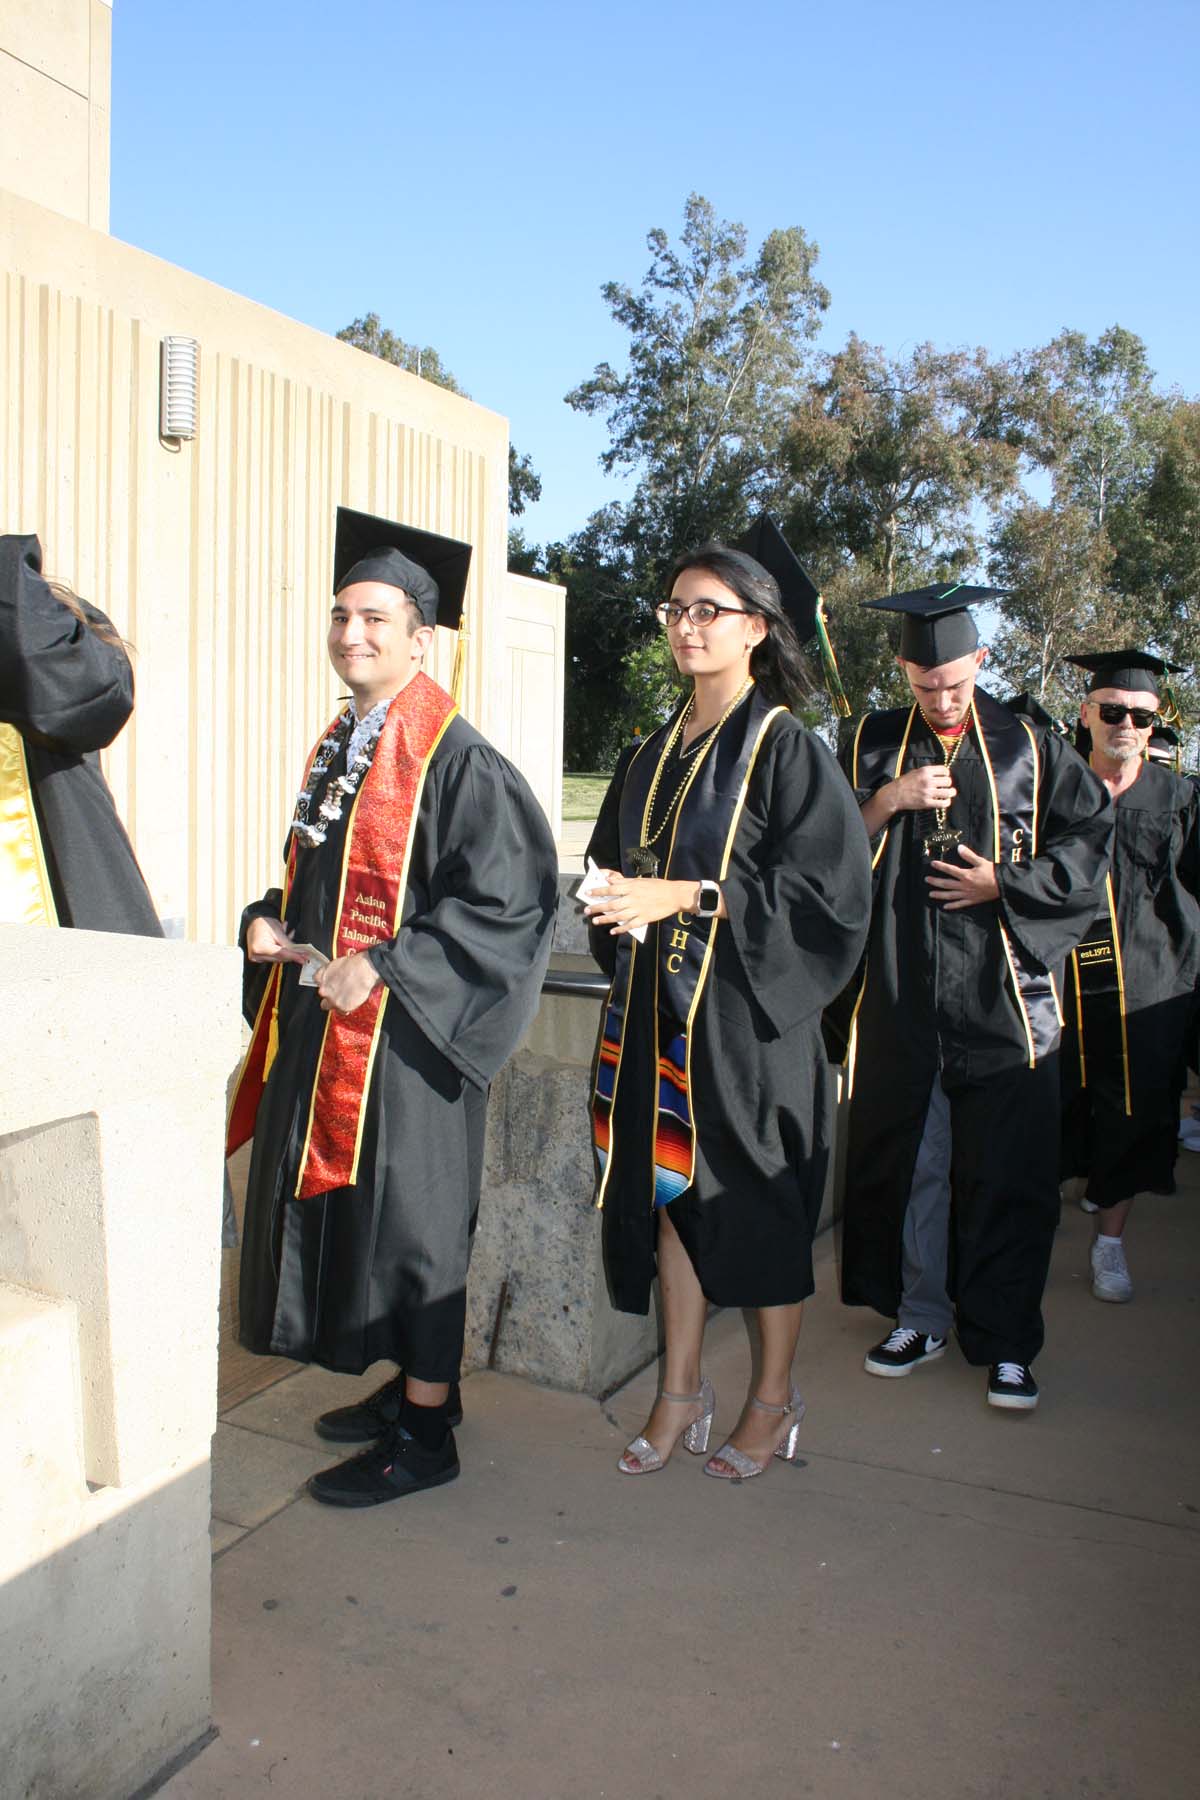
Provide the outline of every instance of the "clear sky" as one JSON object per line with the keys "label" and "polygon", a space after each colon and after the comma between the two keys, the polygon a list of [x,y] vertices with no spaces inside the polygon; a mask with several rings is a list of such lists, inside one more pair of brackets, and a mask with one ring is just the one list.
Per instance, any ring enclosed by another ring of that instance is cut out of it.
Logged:
{"label": "clear sky", "polygon": [[543,501],[522,521],[531,540],[563,537],[621,489],[597,468],[605,428],[568,410],[562,395],[624,345],[599,294],[604,280],[641,281],[651,226],[677,234],[687,193],[695,189],[748,229],[754,247],[771,228],[799,225],[821,246],[817,273],[833,294],[820,344],[833,349],[852,330],[896,354],[927,338],[942,346],[984,344],[994,355],[1045,342],[1066,325],[1094,335],[1116,321],[1142,335],[1163,384],[1200,392],[1197,81],[1200,64],[1200,9],[1195,0],[842,0],[761,0],[755,7],[701,0],[443,0],[363,0],[340,8],[321,0],[114,0],[112,227],[114,235],[331,333],[370,310],[407,340],[432,344],[473,398],[503,413],[544,479]]}

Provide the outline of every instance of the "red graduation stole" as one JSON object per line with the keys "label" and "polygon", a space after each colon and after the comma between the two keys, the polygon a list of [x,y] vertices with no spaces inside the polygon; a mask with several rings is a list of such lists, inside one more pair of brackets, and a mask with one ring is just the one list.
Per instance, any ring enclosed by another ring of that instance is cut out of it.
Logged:
{"label": "red graduation stole", "polygon": [[[392,701],[368,772],[355,795],[345,840],[332,953],[335,960],[391,939],[399,930],[411,851],[413,826],[431,756],[458,710],[454,700],[421,671]],[[302,1200],[353,1184],[357,1175],[367,1093],[389,991],[383,983],[351,1014],[327,1013],[295,1191]],[[252,1137],[257,1109],[274,1057],[280,987],[285,964],[273,967],[230,1107],[226,1155]],[[298,851],[294,836],[289,851],[283,910],[293,878]]]}

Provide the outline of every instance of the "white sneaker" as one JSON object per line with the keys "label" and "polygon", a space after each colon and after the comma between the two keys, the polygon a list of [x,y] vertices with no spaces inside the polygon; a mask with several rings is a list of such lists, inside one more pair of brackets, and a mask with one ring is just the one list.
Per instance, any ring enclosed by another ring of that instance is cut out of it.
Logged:
{"label": "white sneaker", "polygon": [[1081,1210],[1088,1214],[1095,1214],[1100,1210],[1098,1205],[1087,1197],[1086,1194],[1081,1196],[1078,1203]]}
{"label": "white sneaker", "polygon": [[1091,1253],[1092,1295],[1102,1301],[1121,1303],[1130,1301],[1133,1296],[1133,1288],[1122,1243],[1093,1243]]}

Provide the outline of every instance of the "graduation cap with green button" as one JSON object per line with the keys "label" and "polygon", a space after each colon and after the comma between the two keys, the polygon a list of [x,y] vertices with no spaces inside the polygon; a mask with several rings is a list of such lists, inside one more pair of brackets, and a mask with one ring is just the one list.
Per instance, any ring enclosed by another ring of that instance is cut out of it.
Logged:
{"label": "graduation cap with green button", "polygon": [[1069,656],[1066,661],[1088,672],[1090,676],[1087,690],[1089,694],[1100,688],[1111,688],[1159,695],[1161,691],[1170,691],[1164,678],[1184,667],[1153,654],[1129,647],[1117,650]]}
{"label": "graduation cap with green button", "polygon": [[819,644],[825,682],[836,713],[848,718],[851,709],[843,690],[833,649],[828,633],[821,594],[772,517],[765,511],[756,519],[748,532],[737,543],[736,548],[754,560],[773,577],[779,589],[783,608],[794,628],[801,646],[816,636]]}
{"label": "graduation cap with green button", "polygon": [[978,627],[969,608],[987,601],[1005,597],[1009,590],[951,582],[942,582],[865,603],[868,608],[898,614],[901,620],[899,657],[929,670],[974,652],[979,643]]}

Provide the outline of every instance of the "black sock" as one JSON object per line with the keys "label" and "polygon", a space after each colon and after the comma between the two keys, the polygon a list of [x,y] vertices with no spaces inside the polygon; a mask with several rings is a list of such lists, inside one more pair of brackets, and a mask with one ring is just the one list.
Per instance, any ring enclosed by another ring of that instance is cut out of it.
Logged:
{"label": "black sock", "polygon": [[445,1402],[433,1406],[417,1404],[406,1394],[398,1422],[424,1448],[434,1451],[442,1447],[448,1435],[447,1407]]}

